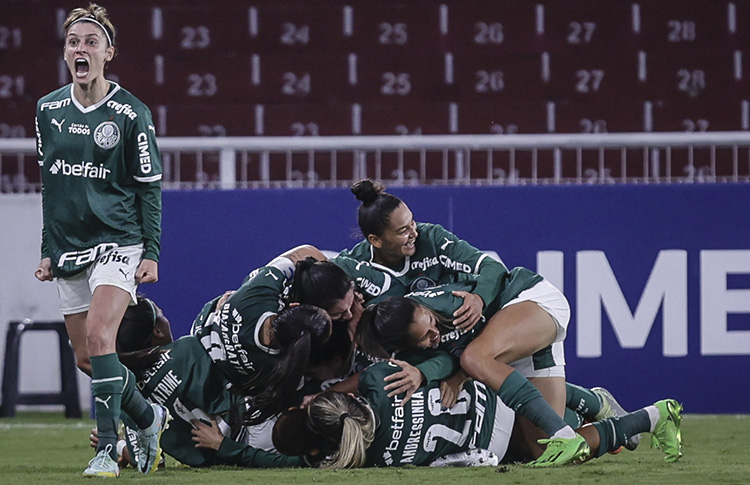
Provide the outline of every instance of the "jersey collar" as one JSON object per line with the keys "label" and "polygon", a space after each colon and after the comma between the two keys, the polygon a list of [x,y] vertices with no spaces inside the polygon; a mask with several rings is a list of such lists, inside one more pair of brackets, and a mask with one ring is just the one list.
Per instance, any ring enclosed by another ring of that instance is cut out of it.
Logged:
{"label": "jersey collar", "polygon": [[78,101],[74,95],[74,83],[71,83],[70,88],[70,95],[72,103],[83,113],[89,113],[94,111],[111,99],[114,95],[116,93],[121,89],[120,85],[112,81],[107,81],[111,84],[111,88],[107,94],[98,102],[90,106],[85,107]]}

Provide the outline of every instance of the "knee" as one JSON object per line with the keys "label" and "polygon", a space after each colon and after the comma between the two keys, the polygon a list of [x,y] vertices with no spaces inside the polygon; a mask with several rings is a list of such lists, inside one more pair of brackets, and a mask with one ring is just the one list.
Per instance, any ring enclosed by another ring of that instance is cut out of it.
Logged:
{"label": "knee", "polygon": [[481,353],[470,345],[463,352],[460,357],[460,365],[467,375],[477,380],[482,380],[487,366],[483,365]]}

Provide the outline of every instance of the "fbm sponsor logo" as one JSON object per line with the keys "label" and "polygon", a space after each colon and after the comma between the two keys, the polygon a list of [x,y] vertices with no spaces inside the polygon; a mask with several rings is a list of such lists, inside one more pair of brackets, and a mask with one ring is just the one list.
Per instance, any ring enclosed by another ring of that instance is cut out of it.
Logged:
{"label": "fbm sponsor logo", "polygon": [[50,110],[54,110],[68,106],[71,102],[71,98],[67,98],[63,100],[61,100],[42,103],[40,107],[40,111],[44,111],[46,109]]}
{"label": "fbm sponsor logo", "polygon": [[93,162],[87,161],[82,161],[77,164],[71,164],[64,160],[56,159],[54,163],[50,168],[50,173],[54,175],[61,174],[61,175],[97,179],[106,179],[111,172],[111,170],[107,169],[101,163],[96,167]]}

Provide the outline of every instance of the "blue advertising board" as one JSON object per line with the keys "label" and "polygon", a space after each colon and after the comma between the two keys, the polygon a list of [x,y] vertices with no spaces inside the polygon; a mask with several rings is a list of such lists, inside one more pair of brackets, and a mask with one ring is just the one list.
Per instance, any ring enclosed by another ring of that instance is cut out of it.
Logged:
{"label": "blue advertising board", "polygon": [[[409,187],[389,190],[407,203],[418,221],[439,223],[478,248],[496,252],[508,267],[523,266],[536,270],[562,289],[571,303],[572,315],[566,345],[568,381],[587,386],[607,386],[626,408],[635,408],[669,396],[684,402],[687,413],[750,413],[750,405],[745,388],[750,374],[750,186],[741,184],[667,185],[467,187]],[[354,245],[360,239],[356,222],[357,201],[347,189],[292,190],[191,191],[165,192],[160,283],[141,287],[161,305],[179,336],[185,334],[202,304],[226,290],[236,288],[248,272],[288,249],[304,242],[333,252]]]}

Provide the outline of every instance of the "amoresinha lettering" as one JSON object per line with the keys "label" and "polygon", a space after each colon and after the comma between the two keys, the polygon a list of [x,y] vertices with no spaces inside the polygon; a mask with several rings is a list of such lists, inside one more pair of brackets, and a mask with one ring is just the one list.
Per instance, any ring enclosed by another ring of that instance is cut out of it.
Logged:
{"label": "amoresinha lettering", "polygon": [[396,452],[402,445],[402,441],[406,441],[405,442],[399,463],[412,463],[418,450],[422,440],[422,430],[424,423],[424,395],[422,390],[413,394],[411,400],[411,427],[408,431],[404,429],[404,418],[405,408],[401,405],[402,399],[397,396],[393,400],[392,405],[394,412],[392,416],[390,428],[392,432],[391,440],[389,444],[385,449],[384,457],[388,462],[392,454],[389,452]]}
{"label": "amoresinha lettering", "polygon": [[411,262],[410,267],[412,270],[416,269],[425,270],[435,265],[440,264],[446,268],[466,273],[472,273],[472,268],[468,264],[457,261],[454,261],[445,255],[440,255],[436,257],[426,257],[419,261]]}

